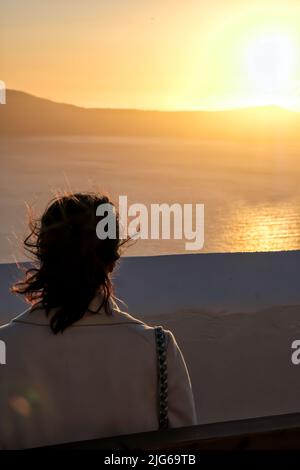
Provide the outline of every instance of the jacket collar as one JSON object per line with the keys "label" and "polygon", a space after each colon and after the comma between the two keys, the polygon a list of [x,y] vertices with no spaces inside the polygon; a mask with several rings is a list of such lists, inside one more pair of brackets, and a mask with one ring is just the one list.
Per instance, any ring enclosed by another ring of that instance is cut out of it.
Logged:
{"label": "jacket collar", "polygon": [[[87,326],[106,325],[131,324],[143,324],[143,322],[120,310],[115,303],[112,306],[112,314],[110,315],[105,312],[103,308],[97,311],[101,303],[101,296],[97,294],[88,307],[91,312],[87,311],[80,320],[74,323],[71,327]],[[44,309],[38,306],[34,306],[13,319],[12,322],[19,323],[24,323],[36,325],[43,325],[50,326],[51,312],[47,317]]]}

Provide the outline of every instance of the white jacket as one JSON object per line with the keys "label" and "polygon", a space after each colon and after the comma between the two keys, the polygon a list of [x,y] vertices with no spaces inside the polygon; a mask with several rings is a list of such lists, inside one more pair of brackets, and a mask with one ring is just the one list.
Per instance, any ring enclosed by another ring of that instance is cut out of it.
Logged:
{"label": "white jacket", "polygon": [[[86,313],[84,317],[60,334],[54,335],[49,326],[49,321],[42,309],[28,310],[0,329],[0,339],[6,343],[6,365],[0,365],[0,448],[24,448],[149,431],[158,429],[158,389],[157,362],[154,329],[125,313],[115,310],[111,316],[103,312],[96,314]],[[171,427],[189,426],[197,423],[191,384],[183,357],[171,332],[167,332],[168,344],[167,355],[169,396],[169,421]]]}

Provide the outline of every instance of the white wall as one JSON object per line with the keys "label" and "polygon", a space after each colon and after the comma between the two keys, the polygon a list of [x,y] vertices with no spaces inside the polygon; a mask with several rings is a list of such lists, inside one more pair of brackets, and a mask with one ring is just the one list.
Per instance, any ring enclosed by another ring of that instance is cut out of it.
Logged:
{"label": "white wall", "polygon": [[[123,258],[115,278],[117,294],[127,303],[130,311],[137,314],[164,313],[184,309],[208,309],[212,311],[225,311],[229,312],[248,311],[254,311],[272,306],[300,304],[299,276],[300,272],[300,251],[289,251],[285,252],[206,254],[194,254]],[[0,323],[7,320],[12,314],[22,311],[23,303],[8,292],[12,282],[22,275],[16,266],[2,264],[0,268]]]}

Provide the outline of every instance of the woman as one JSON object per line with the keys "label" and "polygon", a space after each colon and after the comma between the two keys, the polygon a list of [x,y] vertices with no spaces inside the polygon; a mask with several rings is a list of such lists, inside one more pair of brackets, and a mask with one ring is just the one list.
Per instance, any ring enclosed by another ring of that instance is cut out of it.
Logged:
{"label": "woman", "polygon": [[36,268],[27,271],[25,279],[13,286],[13,292],[23,294],[32,305],[30,309],[0,329],[0,338],[5,341],[7,352],[7,364],[1,368],[0,419],[0,448],[25,448],[155,430],[161,427],[178,427],[196,424],[196,416],[190,380],[183,357],[172,334],[148,326],[141,321],[119,310],[113,298],[111,275],[120,256],[120,250],[124,243],[119,234],[118,216],[115,211],[116,237],[99,239],[95,232],[99,220],[95,210],[102,204],[110,204],[108,198],[93,194],[73,194],[57,198],[48,206],[40,221],[30,223],[31,232],[25,241],[25,246],[35,258]]}

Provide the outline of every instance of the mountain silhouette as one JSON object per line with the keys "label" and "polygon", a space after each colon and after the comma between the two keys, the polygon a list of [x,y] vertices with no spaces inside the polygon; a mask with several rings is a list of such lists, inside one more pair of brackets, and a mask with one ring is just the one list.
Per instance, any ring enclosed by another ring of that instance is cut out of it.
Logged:
{"label": "mountain silhouette", "polygon": [[6,104],[0,106],[0,136],[34,136],[65,135],[137,137],[169,137],[211,139],[249,139],[254,140],[298,139],[300,127],[300,113],[285,110],[278,107],[264,107],[241,109],[226,111],[148,111],[129,109],[102,109],[86,108],[54,102],[47,99],[39,98],[23,92],[12,90],[7,90],[6,97]]}

